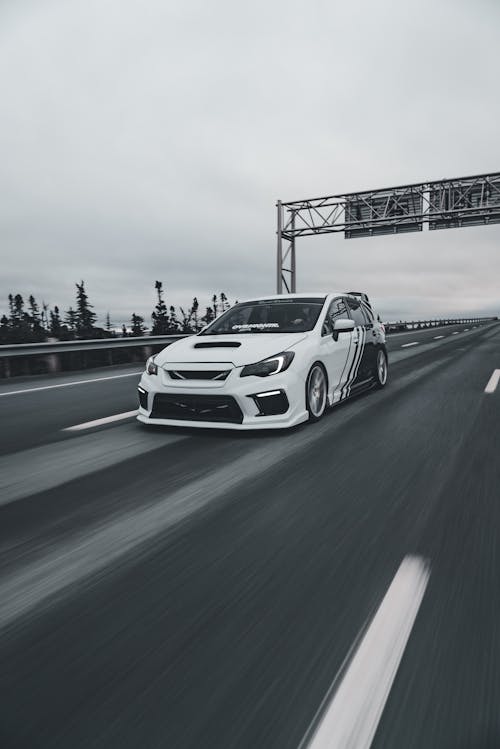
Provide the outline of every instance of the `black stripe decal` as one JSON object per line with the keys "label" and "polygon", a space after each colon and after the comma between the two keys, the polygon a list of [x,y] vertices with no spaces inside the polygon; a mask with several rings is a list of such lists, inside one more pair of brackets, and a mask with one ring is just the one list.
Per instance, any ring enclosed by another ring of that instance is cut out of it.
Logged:
{"label": "black stripe decal", "polygon": [[363,355],[365,346],[366,334],[364,328],[361,328],[360,331],[361,336],[359,350],[359,355],[357,358],[354,374],[348,388],[347,397],[349,397],[351,392],[351,388],[354,383],[356,379],[358,374],[359,368]]}
{"label": "black stripe decal", "polygon": [[351,379],[353,371],[360,347],[360,327],[358,330],[358,338],[355,343],[354,351],[348,375],[345,383],[342,387],[340,401],[346,398],[348,394],[347,391],[351,383]]}
{"label": "black stripe decal", "polygon": [[357,352],[359,343],[359,339],[354,342],[353,354],[350,365],[348,374],[345,382],[341,389],[340,400],[343,400],[346,396],[346,392],[348,384],[349,384],[352,371]]}

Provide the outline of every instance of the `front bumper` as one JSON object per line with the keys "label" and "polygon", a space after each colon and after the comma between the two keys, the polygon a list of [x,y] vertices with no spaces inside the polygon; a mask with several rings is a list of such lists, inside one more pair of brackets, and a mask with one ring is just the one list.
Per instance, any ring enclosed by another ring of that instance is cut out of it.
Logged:
{"label": "front bumper", "polygon": [[168,385],[161,376],[143,373],[139,386],[140,404],[137,420],[145,424],[186,427],[242,430],[288,428],[307,420],[309,415],[305,407],[305,395],[304,382],[295,372],[288,370],[280,374],[264,378],[252,376],[241,378],[238,370],[233,370],[227,380],[216,384],[190,380],[180,384]]}

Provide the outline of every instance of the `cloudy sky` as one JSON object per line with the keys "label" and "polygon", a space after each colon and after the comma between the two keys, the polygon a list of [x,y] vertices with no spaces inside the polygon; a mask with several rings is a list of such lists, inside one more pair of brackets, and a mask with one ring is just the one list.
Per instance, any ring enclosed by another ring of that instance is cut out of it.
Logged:
{"label": "cloudy sky", "polygon": [[[0,119],[0,311],[6,311],[8,292],[20,292],[66,309],[73,300],[75,281],[83,279],[101,322],[108,309],[115,324],[128,319],[133,311],[148,318],[154,303],[154,280],[165,282],[168,303],[185,304],[196,294],[202,304],[217,290],[233,299],[275,291],[275,201],[500,170],[500,96],[500,2],[496,0],[360,0],[353,2],[330,0],[181,0],[2,0],[0,7],[0,80],[3,110]],[[386,319],[444,313],[500,312],[500,225],[411,235],[346,241],[338,234],[298,242],[298,290],[366,289]]]}

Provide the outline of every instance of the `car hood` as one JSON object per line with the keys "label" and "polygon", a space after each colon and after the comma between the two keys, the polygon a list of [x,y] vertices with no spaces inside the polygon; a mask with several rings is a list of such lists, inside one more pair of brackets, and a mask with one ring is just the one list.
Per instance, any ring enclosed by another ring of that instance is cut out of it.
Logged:
{"label": "car hood", "polygon": [[191,336],[177,341],[164,349],[155,356],[155,363],[163,368],[166,364],[193,363],[230,363],[236,367],[242,366],[259,361],[294,347],[299,343],[307,338],[309,333],[296,333],[279,334],[271,333],[257,333],[242,335],[215,335]]}

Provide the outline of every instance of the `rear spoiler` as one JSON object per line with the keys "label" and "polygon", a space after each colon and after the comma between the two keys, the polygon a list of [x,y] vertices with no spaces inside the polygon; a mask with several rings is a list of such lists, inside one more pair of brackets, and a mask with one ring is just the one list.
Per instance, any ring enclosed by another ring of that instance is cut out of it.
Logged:
{"label": "rear spoiler", "polygon": [[359,297],[368,304],[369,304],[369,299],[366,293],[353,291],[349,291],[348,294],[353,296],[357,296]]}

